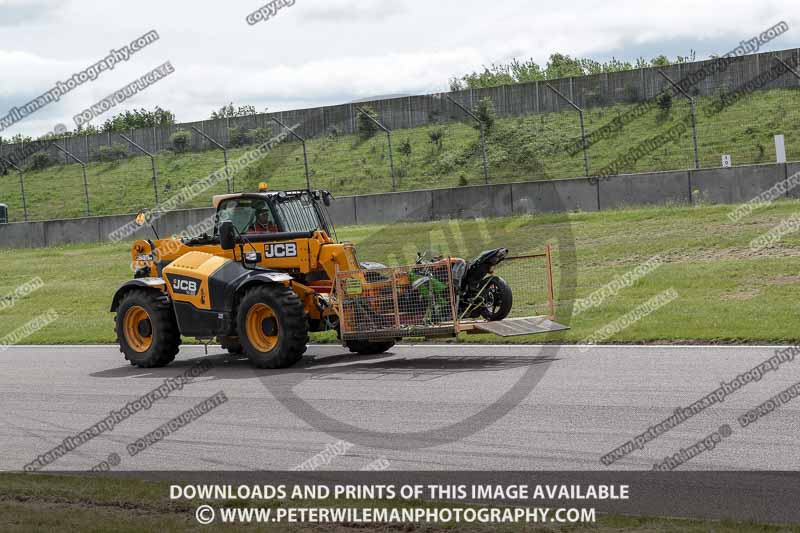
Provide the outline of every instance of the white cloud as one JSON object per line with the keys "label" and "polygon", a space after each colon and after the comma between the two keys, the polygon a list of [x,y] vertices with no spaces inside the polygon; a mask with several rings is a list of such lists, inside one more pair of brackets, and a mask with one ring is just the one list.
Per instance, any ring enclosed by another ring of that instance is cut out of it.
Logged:
{"label": "white cloud", "polygon": [[231,0],[226,3],[142,0],[133,4],[119,0],[101,2],[0,0],[0,70],[4,76],[0,91],[0,117],[11,107],[21,104],[148,30],[157,29],[161,40],[98,79],[75,90],[60,103],[46,107],[4,133],[42,134],[59,121],[70,125],[72,115],[169,59],[177,72],[129,101],[129,108],[161,106],[175,111],[181,121],[206,119],[212,110],[229,102],[279,110],[345,102],[378,94],[431,92],[446,89],[449,78],[516,55],[545,63],[550,53],[559,52],[602,59],[614,56],[632,59],[641,55],[651,57],[658,52],[684,55],[693,47],[702,59],[710,53],[722,53],[783,18],[793,28],[775,42],[775,49],[800,46],[795,2],[787,0],[734,1],[721,8],[718,2],[680,0],[658,5],[632,0],[611,3],[588,0],[543,4],[517,0],[490,3],[476,0],[439,0],[435,3],[404,0],[297,0],[294,6],[282,8],[273,19],[249,27],[244,17],[265,4],[266,0]]}
{"label": "white cloud", "polygon": [[55,4],[55,0],[0,0],[0,27],[7,26],[15,26],[24,23],[28,24],[38,19],[45,17]]}

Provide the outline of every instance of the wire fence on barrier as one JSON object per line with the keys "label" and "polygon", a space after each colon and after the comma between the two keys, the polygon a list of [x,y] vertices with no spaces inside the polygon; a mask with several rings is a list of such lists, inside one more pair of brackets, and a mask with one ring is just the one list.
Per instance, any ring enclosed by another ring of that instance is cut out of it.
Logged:
{"label": "wire fence on barrier", "polygon": [[[708,81],[687,87],[685,77],[697,66],[657,69],[641,80],[631,71],[606,80],[594,77],[562,79],[530,86],[428,95],[324,108],[318,116],[304,110],[258,115],[61,139],[38,153],[16,158],[23,146],[0,145],[0,201],[9,205],[9,222],[136,212],[165,201],[181,190],[222,169],[228,177],[183,202],[180,207],[207,207],[213,194],[254,189],[265,180],[274,189],[324,188],[338,195],[346,195],[548,179],[606,176],[627,173],[721,167],[722,155],[729,155],[734,166],[777,161],[775,135],[784,135],[787,160],[800,161],[800,56],[793,50],[766,55],[729,72],[710,90]],[[281,134],[285,138],[262,157],[237,172],[227,172],[237,158]],[[85,183],[80,162],[87,163]]]}
{"label": "wire fence on barrier", "polygon": [[28,220],[28,216],[24,192],[24,172],[13,167],[6,163],[8,166],[5,171],[5,175],[0,175],[0,203],[6,204],[8,208],[8,222],[20,222]]}

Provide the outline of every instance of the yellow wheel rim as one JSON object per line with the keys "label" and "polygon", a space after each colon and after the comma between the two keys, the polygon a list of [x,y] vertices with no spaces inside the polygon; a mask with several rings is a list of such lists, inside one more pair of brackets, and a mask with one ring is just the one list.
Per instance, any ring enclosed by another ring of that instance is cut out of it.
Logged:
{"label": "yellow wheel rim", "polygon": [[[261,352],[268,352],[274,349],[278,343],[278,327],[277,320],[273,311],[267,304],[259,303],[252,306],[247,313],[246,322],[247,336],[249,340],[256,349]],[[266,333],[271,329],[271,334]]]}
{"label": "yellow wheel rim", "polygon": [[139,306],[133,306],[127,311],[123,321],[124,327],[124,334],[127,342],[130,347],[137,352],[145,352],[151,348],[153,340],[152,335],[152,323],[146,310]]}

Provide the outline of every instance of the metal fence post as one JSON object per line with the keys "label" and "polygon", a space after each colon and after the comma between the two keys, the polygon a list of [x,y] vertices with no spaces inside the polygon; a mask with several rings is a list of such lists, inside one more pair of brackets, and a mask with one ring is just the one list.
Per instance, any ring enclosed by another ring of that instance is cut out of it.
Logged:
{"label": "metal fence post", "polygon": [[385,126],[360,107],[356,106],[355,109],[366,117],[387,134],[389,153],[389,158],[392,186],[392,191],[396,192],[396,184],[392,145],[391,138],[391,131]]}
{"label": "metal fence post", "polygon": [[695,169],[700,169],[698,141],[696,118],[696,114],[694,98],[691,96],[678,85],[668,76],[661,70],[656,71],[669,82],[675,90],[681,93],[689,100],[693,135],[693,140],[695,164]]}
{"label": "metal fence post", "polygon": [[27,222],[28,220],[28,216],[27,203],[24,182],[24,174],[21,169],[18,168],[22,202],[23,206],[24,221]]}
{"label": "metal fence post", "polygon": [[141,151],[141,152],[150,157],[151,161],[152,169],[152,176],[154,191],[155,205],[158,206],[159,204],[158,194],[157,173],[157,168],[155,159],[154,155],[153,155],[129,138],[123,134],[120,133],[119,135],[133,146]]}
{"label": "metal fence post", "polygon": [[194,126],[191,126],[192,129],[210,142],[215,145],[223,151],[225,171],[227,179],[227,192],[231,193],[233,190],[232,178],[228,166],[228,156],[226,147],[221,144],[205,133]]}
{"label": "metal fence post", "polygon": [[271,120],[278,124],[285,129],[294,137],[302,143],[304,159],[305,172],[307,187],[308,190],[311,190],[309,169],[307,153],[306,141],[304,137],[302,137],[277,118],[271,116]]}
{"label": "metal fence post", "polygon": [[[91,216],[90,205],[90,199],[86,169],[86,164],[81,160],[73,154],[66,149],[59,146],[54,141],[53,146],[64,154],[65,160],[67,157],[71,158],[82,166],[84,189],[85,195],[86,217]],[[65,142],[65,148],[66,146],[66,140]]]}
{"label": "metal fence post", "polygon": [[793,68],[779,57],[775,55],[775,59],[779,62],[791,73],[800,80],[800,73]]}
{"label": "metal fence post", "polygon": [[579,107],[570,99],[565,96],[548,83],[545,85],[552,90],[556,94],[564,100],[571,106],[578,111],[581,131],[581,136],[584,155],[585,171],[586,177],[589,177],[589,165],[588,146],[585,129],[583,110]]}
{"label": "metal fence post", "polygon": [[24,222],[28,222],[28,214],[26,197],[24,183],[24,174],[22,169],[12,162],[10,160],[0,157],[0,160],[4,161],[7,165],[18,171],[19,175],[21,193],[21,197],[23,209]]}
{"label": "metal fence post", "polygon": [[485,137],[485,124],[476,114],[446,94],[446,98],[451,102],[476,121],[478,122],[480,129],[480,137],[482,149],[482,155],[484,175],[486,184],[489,184],[489,173]]}
{"label": "metal fence post", "polygon": [[388,146],[389,154],[390,172],[392,180],[392,192],[396,191],[396,186],[395,171],[393,159],[392,135],[390,130],[387,129],[386,133],[387,135]]}
{"label": "metal fence post", "polygon": [[589,175],[589,166],[588,145],[585,131],[584,114],[582,109],[578,109],[581,132],[582,142],[584,154],[585,170],[587,178]]}
{"label": "metal fence post", "polygon": [[550,243],[547,243],[545,252],[546,258],[547,268],[548,296],[550,316],[550,321],[555,320],[555,311],[556,313],[554,298],[554,285],[552,269],[552,256]]}

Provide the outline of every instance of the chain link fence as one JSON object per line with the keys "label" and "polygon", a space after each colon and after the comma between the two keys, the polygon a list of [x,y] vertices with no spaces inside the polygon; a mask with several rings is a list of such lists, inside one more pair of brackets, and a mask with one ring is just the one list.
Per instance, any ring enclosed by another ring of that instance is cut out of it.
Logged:
{"label": "chain link fence", "polygon": [[[734,165],[776,162],[775,135],[784,134],[788,161],[800,160],[800,54],[794,50],[736,59],[725,73],[690,84],[685,83],[707,62],[470,91],[408,97],[357,104],[256,115],[62,139],[39,154],[30,155],[16,167],[4,164],[5,174],[0,177],[0,201],[9,205],[9,221],[35,220],[84,216],[89,205],[91,215],[130,213],[163,201],[219,170],[228,176],[183,202],[181,207],[208,207],[210,195],[256,189],[259,182],[268,182],[273,189],[323,188],[344,195],[615,174],[720,167],[722,155],[730,155]],[[233,161],[282,134],[283,139],[270,152],[237,173],[229,172]],[[0,158],[11,159],[16,146],[0,145]],[[87,179],[84,184],[81,165],[75,161],[87,162]]]}

